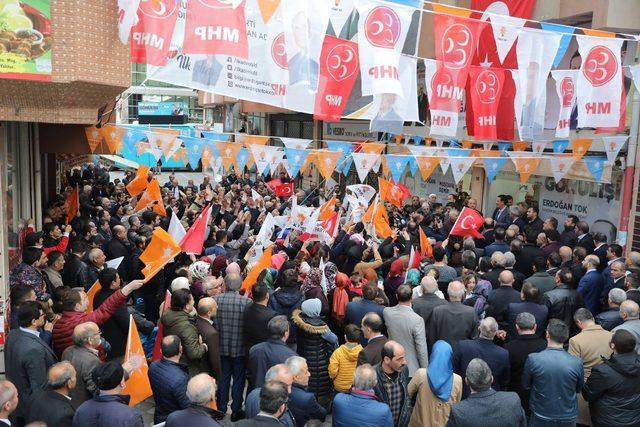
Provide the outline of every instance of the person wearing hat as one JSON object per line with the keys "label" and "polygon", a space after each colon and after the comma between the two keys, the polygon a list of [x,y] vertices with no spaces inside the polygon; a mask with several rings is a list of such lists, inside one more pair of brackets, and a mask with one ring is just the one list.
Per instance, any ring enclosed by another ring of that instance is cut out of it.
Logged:
{"label": "person wearing hat", "polygon": [[119,363],[112,361],[98,366],[93,369],[91,376],[99,391],[94,398],[83,403],[77,410],[73,419],[73,427],[86,427],[97,426],[104,427],[113,426],[144,427],[143,414],[137,409],[128,406],[130,396],[122,394],[125,384],[125,371]]}

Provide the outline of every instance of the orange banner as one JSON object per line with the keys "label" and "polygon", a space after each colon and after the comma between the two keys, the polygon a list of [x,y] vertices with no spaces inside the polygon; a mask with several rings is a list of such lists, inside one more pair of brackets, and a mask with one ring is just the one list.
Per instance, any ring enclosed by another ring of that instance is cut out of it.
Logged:
{"label": "orange banner", "polygon": [[102,141],[102,135],[99,129],[94,126],[85,127],[85,132],[88,144],[91,152],[93,153],[98,146],[99,146]]}
{"label": "orange banner", "polygon": [[135,178],[126,186],[127,190],[132,197],[135,197],[146,189],[148,185],[148,174],[151,169],[147,166],[140,165],[137,170]]}
{"label": "orange banner", "polygon": [[142,271],[145,283],[149,280],[159,271],[172,259],[181,252],[181,248],[169,234],[160,227],[156,227],[153,232],[152,238],[148,246],[139,258],[145,265]]}
{"label": "orange banner", "polygon": [[520,175],[520,183],[526,183],[531,175],[535,172],[542,158],[524,157],[513,157],[512,160],[514,162],[516,169]]}
{"label": "orange banner", "polygon": [[513,150],[516,151],[525,151],[527,146],[527,141],[513,141],[512,144]]}
{"label": "orange banner", "polygon": [[315,158],[315,163],[324,179],[329,179],[332,175],[335,170],[336,166],[342,155],[341,151],[329,151],[317,150]]}
{"label": "orange banner", "polygon": [[581,159],[587,152],[591,146],[593,140],[590,138],[580,138],[571,140],[572,148],[572,152],[573,156],[577,161]]}
{"label": "orange banner", "polygon": [[109,153],[115,153],[119,152],[122,145],[122,140],[127,131],[127,129],[108,124],[99,129],[109,149]]}
{"label": "orange banner", "polygon": [[251,269],[244,280],[243,280],[241,289],[245,290],[245,293],[248,294],[253,286],[256,282],[258,277],[263,270],[271,266],[272,246],[267,247],[263,253],[260,257],[255,265]]}
{"label": "orange banner", "polygon": [[124,362],[140,364],[129,373],[129,377],[125,383],[126,394],[130,396],[129,406],[135,406],[153,395],[148,375],[148,366],[146,360],[145,355],[135,322],[132,315],[130,315],[129,324],[129,328],[125,353]]}
{"label": "orange banner", "polygon": [[415,156],[415,158],[424,181],[427,181],[435,169],[440,163],[440,158],[438,157],[419,156]]}

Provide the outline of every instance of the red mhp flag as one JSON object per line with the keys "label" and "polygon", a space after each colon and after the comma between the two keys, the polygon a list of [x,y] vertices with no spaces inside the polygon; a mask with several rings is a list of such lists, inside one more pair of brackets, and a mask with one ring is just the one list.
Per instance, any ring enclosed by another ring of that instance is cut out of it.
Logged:
{"label": "red mhp flag", "polygon": [[464,237],[472,237],[480,239],[484,239],[484,236],[478,231],[484,224],[484,219],[478,211],[465,207],[460,213],[453,227],[450,232],[450,235]]}
{"label": "red mhp flag", "polygon": [[150,168],[147,166],[140,165],[137,170],[135,178],[126,186],[127,190],[132,197],[134,197],[143,192],[147,187],[149,183],[147,178]]}
{"label": "red mhp flag", "polygon": [[339,121],[341,117],[354,84],[359,74],[359,67],[358,44],[353,42],[326,35],[324,40],[320,57],[320,69],[318,87],[315,99],[314,120],[333,121]]}
{"label": "red mhp flag", "polygon": [[204,242],[206,238],[207,225],[210,219],[211,206],[209,203],[205,208],[190,228],[189,228],[179,244],[183,252],[197,255],[202,254]]}
{"label": "red mhp flag", "polygon": [[275,187],[275,195],[281,197],[289,197],[293,195],[293,190],[294,186],[293,182],[289,182],[291,183],[287,183],[281,184]]}
{"label": "red mhp flag", "polygon": [[247,24],[245,18],[245,8],[246,2],[242,0],[190,0],[187,5],[183,50],[187,54],[203,54],[210,55],[217,54],[230,55],[246,59],[248,54]]}
{"label": "red mhp flag", "polygon": [[124,359],[125,363],[132,361],[135,357],[135,362],[141,365],[131,371],[125,384],[127,392],[130,397],[129,406],[134,406],[153,395],[148,375],[148,367],[140,338],[132,315],[130,315],[129,324],[129,329]]}
{"label": "red mhp flag", "polygon": [[[162,322],[158,322],[158,328],[153,350],[152,361],[158,360],[162,358],[161,345],[162,340],[164,336],[164,327]],[[161,308],[163,313],[170,308],[171,300],[171,294],[168,289],[165,294],[165,297],[163,305]]]}
{"label": "red mhp flag", "polygon": [[145,283],[149,280],[171,260],[181,252],[181,248],[166,231],[157,226],[153,232],[151,241],[139,258],[145,265],[142,271]]}
{"label": "red mhp flag", "polygon": [[77,216],[79,212],[79,193],[77,184],[67,198],[67,209],[66,224],[70,224],[71,220]]}
{"label": "red mhp flag", "polygon": [[140,2],[138,13],[139,22],[131,29],[131,62],[138,63],[144,63],[152,65],[161,66],[166,64],[171,41],[181,3],[176,0],[150,0]]}
{"label": "red mhp flag", "polygon": [[379,178],[379,187],[380,199],[388,202],[400,208],[403,206],[403,202],[405,195],[405,191],[399,186],[390,181],[386,180],[382,178]]}
{"label": "red mhp flag", "polygon": [[419,229],[420,243],[420,252],[423,257],[425,257],[432,258],[433,254],[433,248],[426,235],[424,232],[422,227],[420,225]]}
{"label": "red mhp flag", "polygon": [[476,140],[485,139],[490,139],[495,140],[497,137],[497,115],[500,98],[504,82],[504,70],[497,68],[487,68],[472,66],[470,70],[469,80],[470,82],[470,94],[474,107],[473,111],[474,129]]}

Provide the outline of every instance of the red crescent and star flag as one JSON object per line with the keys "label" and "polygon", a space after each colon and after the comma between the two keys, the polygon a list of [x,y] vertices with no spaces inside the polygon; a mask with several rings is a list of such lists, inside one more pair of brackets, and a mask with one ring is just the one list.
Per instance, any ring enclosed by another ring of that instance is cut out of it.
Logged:
{"label": "red crescent and star flag", "polygon": [[478,231],[484,224],[484,218],[479,212],[465,206],[460,213],[450,233],[451,236],[470,237],[484,239],[484,236]]}

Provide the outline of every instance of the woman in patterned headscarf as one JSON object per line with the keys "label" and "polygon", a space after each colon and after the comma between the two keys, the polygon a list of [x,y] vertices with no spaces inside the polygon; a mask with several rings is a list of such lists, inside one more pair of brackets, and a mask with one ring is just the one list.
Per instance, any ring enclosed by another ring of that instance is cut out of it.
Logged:
{"label": "woman in patterned headscarf", "polygon": [[322,278],[322,272],[317,268],[311,268],[306,276],[300,289],[306,300],[316,298],[320,300],[322,306],[320,315],[325,316],[329,314],[329,306],[327,298],[321,286]]}

